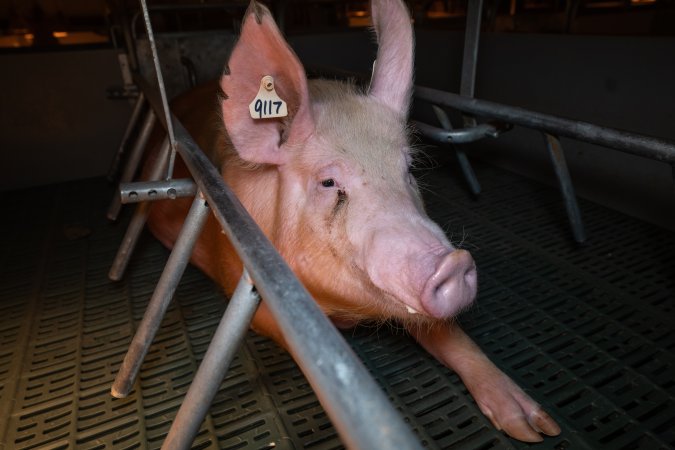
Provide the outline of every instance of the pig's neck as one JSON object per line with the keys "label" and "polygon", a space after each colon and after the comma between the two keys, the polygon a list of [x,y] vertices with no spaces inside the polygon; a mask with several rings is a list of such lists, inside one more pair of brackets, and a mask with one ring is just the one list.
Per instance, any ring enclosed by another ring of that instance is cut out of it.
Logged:
{"label": "pig's neck", "polygon": [[280,177],[277,168],[269,166],[252,167],[243,162],[234,153],[230,153],[225,156],[221,166],[221,173],[226,183],[233,191],[246,209],[267,237],[275,243],[275,230],[279,228],[276,223],[279,191]]}

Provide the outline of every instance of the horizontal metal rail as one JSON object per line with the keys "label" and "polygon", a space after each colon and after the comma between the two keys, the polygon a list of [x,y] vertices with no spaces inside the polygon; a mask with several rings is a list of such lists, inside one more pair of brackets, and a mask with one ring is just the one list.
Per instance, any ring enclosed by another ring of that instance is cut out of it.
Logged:
{"label": "horizontal metal rail", "polygon": [[636,155],[670,163],[675,163],[675,142],[635,133],[601,126],[586,122],[558,117],[553,115],[530,111],[523,108],[505,105],[489,101],[466,97],[456,94],[426,87],[416,86],[414,92],[415,98],[423,100],[433,104],[451,108],[480,117],[495,119],[560,136],[568,137],[611,148]]}
{"label": "horizontal metal rail", "polygon": [[[255,285],[279,325],[289,349],[314,390],[345,444],[350,448],[361,449],[389,448],[394,449],[419,449],[421,446],[364,366],[311,297],[279,254],[246,211],[232,191],[227,187],[218,171],[199,148],[179,121],[173,117],[178,152],[187,166],[221,226],[235,248]],[[135,80],[145,94],[159,121],[165,126],[160,102],[152,86],[138,75]]]}
{"label": "horizontal metal rail", "polygon": [[[432,104],[446,107],[487,119],[495,119],[508,123],[538,130],[554,135],[567,137],[611,148],[639,156],[675,164],[675,141],[645,135],[633,132],[606,127],[587,122],[564,118],[549,114],[531,111],[523,108],[464,96],[423,86],[415,86],[414,93],[415,98]],[[350,71],[319,65],[313,65],[308,68],[313,76],[318,75],[354,79],[361,83],[367,83],[369,77],[361,72]]]}

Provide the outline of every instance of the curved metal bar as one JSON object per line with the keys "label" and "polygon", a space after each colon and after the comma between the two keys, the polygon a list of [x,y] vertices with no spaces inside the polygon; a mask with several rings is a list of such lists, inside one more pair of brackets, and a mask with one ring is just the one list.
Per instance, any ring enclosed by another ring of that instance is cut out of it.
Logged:
{"label": "curved metal bar", "polygon": [[435,127],[419,121],[411,121],[412,124],[426,137],[440,143],[446,143],[461,144],[473,142],[488,137],[497,137],[499,134],[499,129],[495,126],[488,123],[484,123],[471,127],[451,130]]}

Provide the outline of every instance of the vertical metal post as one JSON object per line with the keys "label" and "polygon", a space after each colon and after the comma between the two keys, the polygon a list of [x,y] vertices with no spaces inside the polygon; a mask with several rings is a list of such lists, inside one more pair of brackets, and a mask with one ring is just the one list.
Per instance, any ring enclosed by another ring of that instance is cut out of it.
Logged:
{"label": "vertical metal post", "polygon": [[159,327],[185,269],[188,263],[196,242],[202,230],[209,213],[209,209],[204,198],[199,192],[194,200],[174,247],[170,255],[150,301],[113,384],[111,391],[112,395],[117,398],[125,398],[131,390],[145,356]]}
{"label": "vertical metal post", "polygon": [[[120,180],[120,182],[127,182],[131,181],[139,165],[142,155],[151,133],[155,120],[155,115],[151,108],[146,114],[142,128],[130,153]],[[118,193],[113,198],[107,213],[108,220],[116,220],[119,214],[121,207],[121,203]]]}
{"label": "vertical metal post", "polygon": [[[460,95],[467,97],[474,97],[475,85],[475,81],[480,31],[483,0],[469,0],[468,5],[464,46],[461,79],[460,84]],[[476,121],[472,118],[465,118],[465,126],[474,126]]]}
{"label": "vertical metal post", "polygon": [[[473,195],[478,195],[481,191],[481,186],[464,151],[457,147],[453,146],[455,150],[461,170],[469,186],[469,188]],[[443,128],[448,131],[452,130],[452,125],[445,111],[441,108],[435,105],[431,105],[434,111],[438,120]]]}
{"label": "vertical metal post", "polygon": [[545,138],[547,149],[551,158],[564,201],[568,217],[572,230],[574,238],[578,243],[583,243],[586,239],[586,234],[580,212],[567,166],[566,161],[559,139],[555,136],[547,133],[543,133]]}
{"label": "vertical metal post", "polygon": [[[110,280],[119,281],[122,277],[128,264],[131,255],[135,247],[139,237],[145,225],[149,211],[150,205],[149,201],[138,204],[130,221],[108,275]],[[166,167],[169,154],[169,147],[168,140],[165,139],[149,176],[149,181],[156,181],[160,179]],[[119,194],[115,196],[121,202]]]}
{"label": "vertical metal post", "polygon": [[128,145],[130,137],[137,123],[143,108],[143,104],[145,103],[145,96],[141,91],[136,101],[128,124],[123,136],[117,152],[110,167],[107,177],[109,181],[113,181],[117,174],[122,157]]}
{"label": "vertical metal post", "polygon": [[[475,89],[475,80],[479,41],[483,0],[470,0],[468,4],[461,76],[460,85],[460,95],[467,97],[473,97]],[[466,180],[473,195],[478,195],[482,189],[468,159],[464,151],[455,147],[455,150],[461,170]],[[452,126],[445,112],[434,105],[434,110],[442,126],[447,130],[451,130]],[[476,126],[476,121],[474,117],[463,116],[463,125],[466,127],[472,127]]]}
{"label": "vertical metal post", "polygon": [[260,297],[256,291],[246,271],[245,270],[221,320],[175,419],[161,448],[167,450],[189,449],[193,442],[228,369],[249,327],[251,321],[260,303]]}

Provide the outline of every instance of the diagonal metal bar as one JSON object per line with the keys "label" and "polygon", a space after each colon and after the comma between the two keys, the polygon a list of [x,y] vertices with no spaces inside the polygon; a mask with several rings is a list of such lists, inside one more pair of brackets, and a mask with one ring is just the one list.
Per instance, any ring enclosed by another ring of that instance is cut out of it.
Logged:
{"label": "diagonal metal bar", "polygon": [[[140,132],[136,140],[127,160],[122,174],[120,180],[121,183],[131,181],[139,166],[144,150],[152,131],[155,120],[155,113],[151,108],[146,114],[145,119]],[[116,220],[121,209],[121,200],[117,192],[108,209],[107,216],[109,220]]]}
{"label": "diagonal metal bar", "polygon": [[260,297],[254,287],[245,269],[243,274],[211,341],[204,357],[192,382],[166,438],[161,448],[167,450],[187,449],[191,446],[234,357],[245,336],[251,321],[260,303]]}
{"label": "diagonal metal bar", "polygon": [[[476,175],[463,149],[455,147],[455,150],[460,167],[465,178],[473,195],[479,195],[481,191],[481,187]],[[442,127],[447,131],[452,130],[452,126],[449,118],[444,110],[434,105],[432,105],[434,112]],[[495,132],[493,127],[492,130],[487,130],[482,134]],[[481,125],[474,127],[468,129],[470,130],[477,130]]]}
{"label": "diagonal metal bar", "polygon": [[[108,275],[110,280],[118,281],[122,278],[139,237],[145,225],[149,212],[150,206],[150,202],[143,202],[138,204],[130,221]],[[166,167],[170,150],[169,147],[168,139],[165,139],[155,162],[149,175],[149,181],[155,181],[160,179]]]}
{"label": "diagonal metal bar", "polygon": [[127,396],[132,388],[144,358],[160,325],[190,258],[195,244],[202,230],[208,216],[209,209],[202,195],[197,195],[186,218],[178,238],[161,275],[147,308],[135,334],[112,386],[111,393],[115,398],[123,398]]}
{"label": "diagonal metal bar", "polygon": [[126,147],[128,146],[131,135],[140,117],[145,101],[143,93],[141,92],[136,100],[130,119],[128,123],[116,154],[110,167],[107,177],[109,181],[113,181],[117,174],[123,154],[126,152]]}
{"label": "diagonal metal bar", "polygon": [[147,34],[150,45],[157,81],[157,85],[159,90],[165,126],[169,140],[171,151],[167,171],[166,179],[170,179],[173,173],[176,148],[176,141],[165,87],[152,26],[150,19],[146,0],[140,0],[143,15]]}
{"label": "diagonal metal bar", "polygon": [[583,243],[587,239],[581,215],[575,195],[574,188],[569,173],[565,157],[559,139],[555,136],[547,133],[543,133],[546,142],[546,146],[554,168],[559,184],[568,217],[573,233],[574,239],[579,243]]}

